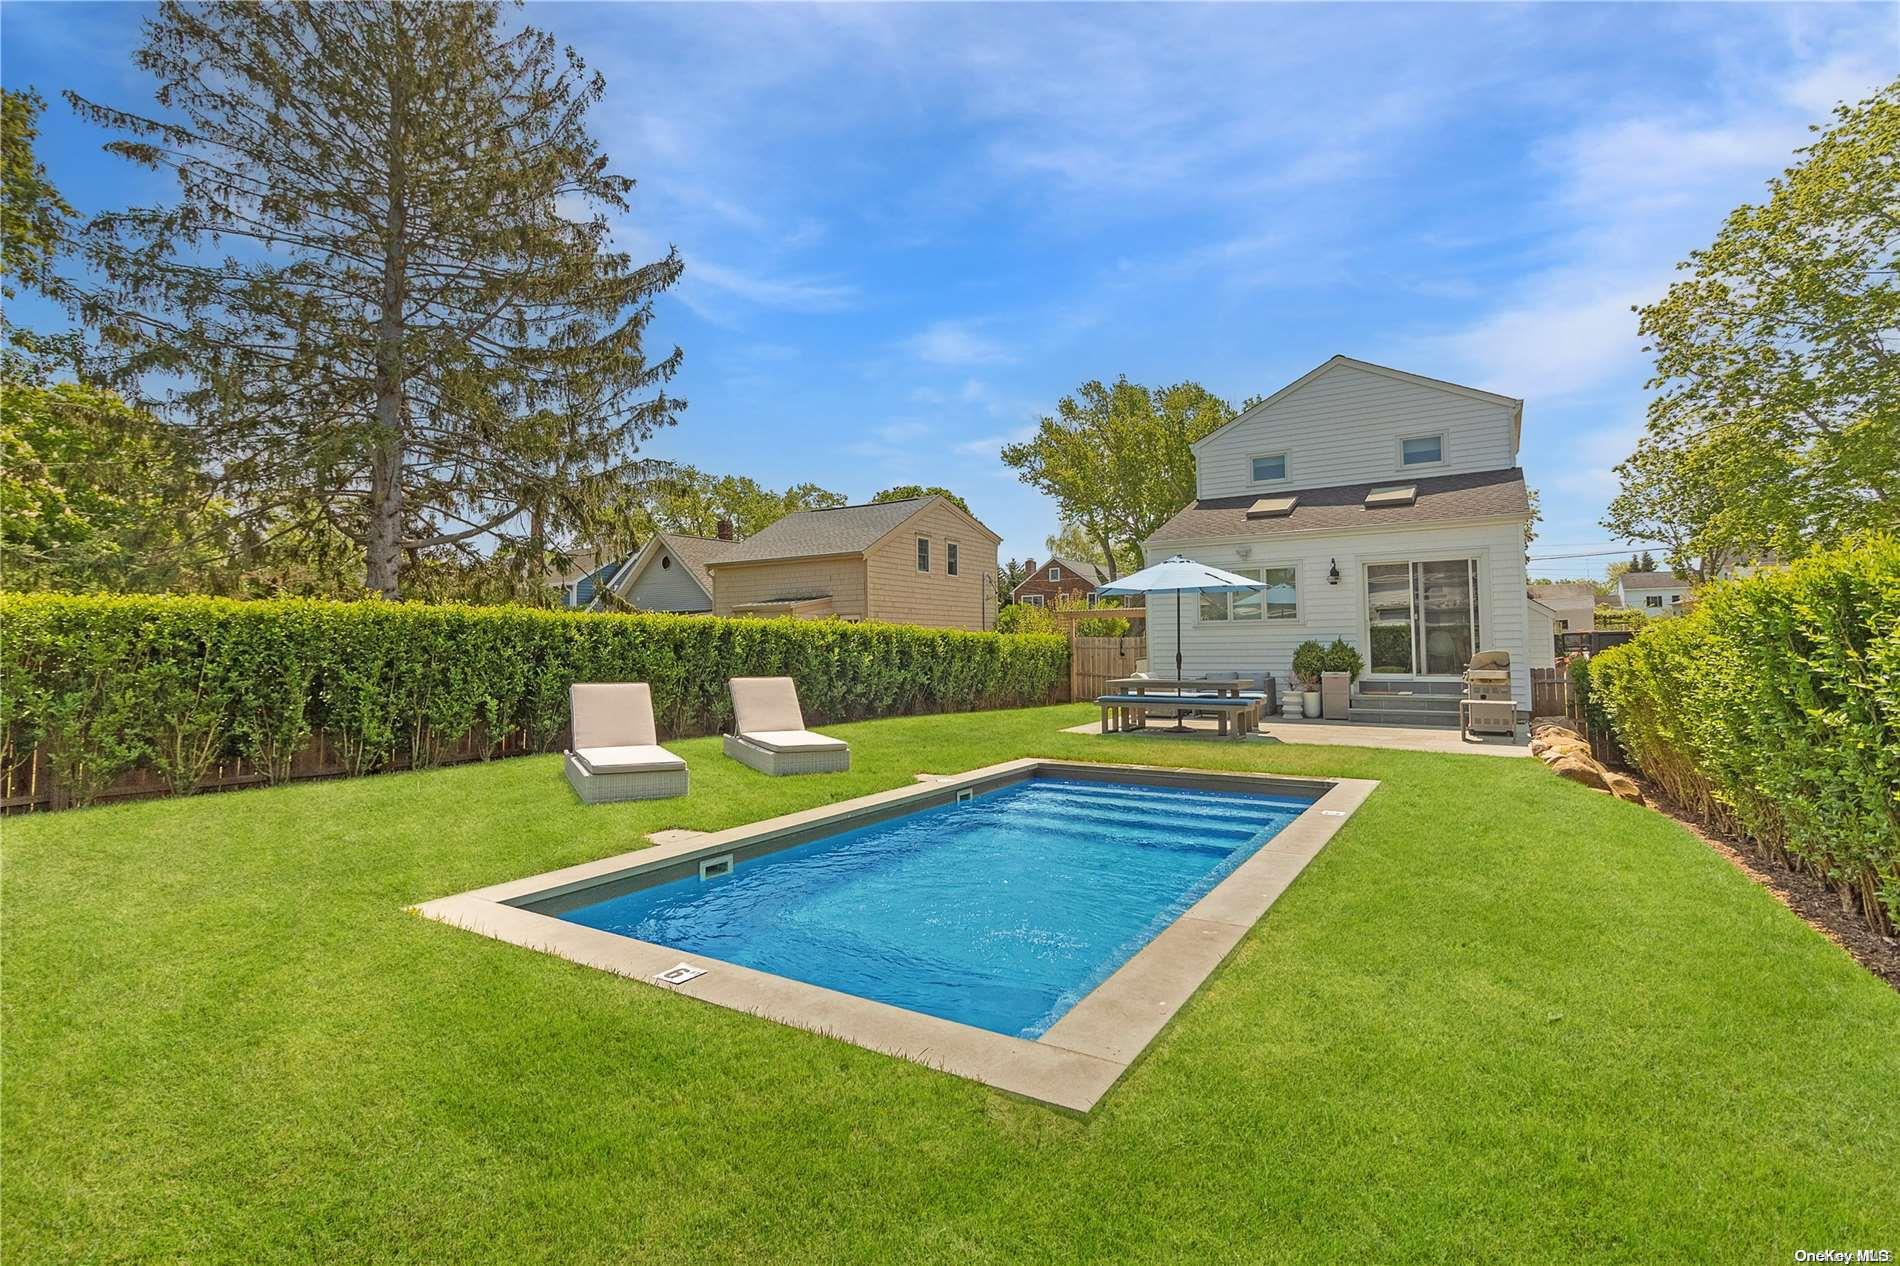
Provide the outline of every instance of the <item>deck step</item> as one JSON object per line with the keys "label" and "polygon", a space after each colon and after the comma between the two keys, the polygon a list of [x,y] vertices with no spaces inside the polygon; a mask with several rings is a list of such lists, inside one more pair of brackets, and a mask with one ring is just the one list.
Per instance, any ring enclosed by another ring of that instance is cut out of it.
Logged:
{"label": "deck step", "polygon": [[1458,729],[1458,716],[1455,708],[1449,713],[1438,711],[1405,711],[1355,706],[1351,709],[1350,722],[1383,725]]}

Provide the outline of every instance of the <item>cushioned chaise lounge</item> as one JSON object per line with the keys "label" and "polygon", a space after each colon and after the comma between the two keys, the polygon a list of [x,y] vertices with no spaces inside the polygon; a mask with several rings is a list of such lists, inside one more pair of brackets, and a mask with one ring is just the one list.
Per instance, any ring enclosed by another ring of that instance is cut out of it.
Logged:
{"label": "cushioned chaise lounge", "polygon": [[566,776],[583,803],[678,797],[688,793],[689,773],[685,761],[657,745],[650,690],[647,683],[587,683],[570,686],[574,748],[566,754]]}
{"label": "cushioned chaise lounge", "polygon": [[845,742],[806,730],[794,682],[789,678],[732,678],[729,683],[734,710],[734,733],[723,737],[726,754],[761,772],[772,776],[849,770],[851,753]]}

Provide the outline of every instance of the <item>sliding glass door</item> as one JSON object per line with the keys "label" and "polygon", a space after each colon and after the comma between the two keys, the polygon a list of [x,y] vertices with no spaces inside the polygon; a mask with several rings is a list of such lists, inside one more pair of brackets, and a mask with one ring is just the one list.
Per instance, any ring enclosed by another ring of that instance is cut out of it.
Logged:
{"label": "sliding glass door", "polygon": [[1369,671],[1374,674],[1397,676],[1455,676],[1464,670],[1476,646],[1478,634],[1478,592],[1476,559],[1456,559],[1403,563],[1368,564],[1365,569],[1368,609]]}

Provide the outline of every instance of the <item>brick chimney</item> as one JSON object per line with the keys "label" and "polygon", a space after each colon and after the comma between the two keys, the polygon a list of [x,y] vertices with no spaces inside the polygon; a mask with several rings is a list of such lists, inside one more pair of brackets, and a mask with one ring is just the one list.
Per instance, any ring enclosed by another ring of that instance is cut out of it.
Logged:
{"label": "brick chimney", "polygon": [[734,523],[728,518],[717,519],[716,530],[717,539],[724,541],[731,541],[735,539]]}

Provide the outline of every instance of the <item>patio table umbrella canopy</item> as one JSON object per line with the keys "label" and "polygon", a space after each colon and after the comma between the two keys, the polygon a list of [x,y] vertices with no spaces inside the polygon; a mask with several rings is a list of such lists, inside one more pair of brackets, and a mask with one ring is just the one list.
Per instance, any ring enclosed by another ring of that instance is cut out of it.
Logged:
{"label": "patio table umbrella canopy", "polygon": [[1140,594],[1172,593],[1176,595],[1176,680],[1182,679],[1183,661],[1181,634],[1180,594],[1257,592],[1264,587],[1260,582],[1176,555],[1098,588],[1098,595],[1121,596]]}

